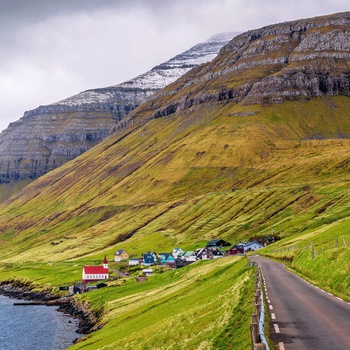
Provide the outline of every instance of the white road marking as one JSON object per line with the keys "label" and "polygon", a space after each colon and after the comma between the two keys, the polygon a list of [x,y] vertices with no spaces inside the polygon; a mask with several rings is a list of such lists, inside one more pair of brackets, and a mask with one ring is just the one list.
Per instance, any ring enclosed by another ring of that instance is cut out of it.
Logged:
{"label": "white road marking", "polygon": [[273,306],[271,305],[269,305],[269,309],[272,310],[273,310]]}
{"label": "white road marking", "polygon": [[279,350],[285,350],[284,345],[284,343],[283,342],[279,342],[278,344],[279,346]]}
{"label": "white road marking", "polygon": [[275,320],[276,318],[275,313],[271,313],[271,319]]}
{"label": "white road marking", "polygon": [[280,333],[280,330],[278,324],[273,324],[274,328],[276,333]]}

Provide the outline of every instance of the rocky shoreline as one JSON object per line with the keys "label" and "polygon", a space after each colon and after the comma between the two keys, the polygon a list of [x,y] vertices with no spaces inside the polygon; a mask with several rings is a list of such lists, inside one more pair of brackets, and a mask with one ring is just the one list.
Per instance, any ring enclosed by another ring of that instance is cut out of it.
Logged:
{"label": "rocky shoreline", "polygon": [[[2,295],[14,299],[20,300],[25,302],[14,303],[14,305],[37,305],[58,306],[57,310],[66,314],[78,320],[78,327],[76,331],[77,334],[88,334],[102,327],[102,325],[97,324],[99,317],[99,313],[89,310],[87,303],[80,302],[72,296],[67,296],[63,297],[47,292],[40,292],[34,291],[31,285],[22,284],[10,282],[0,283],[0,295]],[[75,343],[83,340],[83,338],[76,338]]]}

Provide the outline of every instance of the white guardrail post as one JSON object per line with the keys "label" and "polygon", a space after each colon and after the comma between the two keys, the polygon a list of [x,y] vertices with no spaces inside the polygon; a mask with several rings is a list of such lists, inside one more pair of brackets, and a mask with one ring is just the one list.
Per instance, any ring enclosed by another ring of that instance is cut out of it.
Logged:
{"label": "white guardrail post", "polygon": [[259,265],[255,262],[254,262],[249,259],[249,265],[257,266],[256,273],[255,289],[254,306],[255,311],[252,315],[251,330],[252,338],[253,350],[269,350],[268,344],[264,335],[264,324],[265,320],[264,301],[264,297],[263,292],[261,286],[261,269]]}

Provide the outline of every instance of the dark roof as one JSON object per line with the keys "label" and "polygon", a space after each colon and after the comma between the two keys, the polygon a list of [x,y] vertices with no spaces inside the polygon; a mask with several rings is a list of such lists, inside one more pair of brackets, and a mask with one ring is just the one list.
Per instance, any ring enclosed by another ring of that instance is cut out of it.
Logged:
{"label": "dark roof", "polygon": [[216,239],[209,241],[207,244],[207,246],[230,246],[232,245],[228,242],[221,239]]}
{"label": "dark roof", "polygon": [[224,255],[224,253],[223,252],[219,250],[216,250],[211,253],[214,255]]}
{"label": "dark roof", "polygon": [[210,244],[215,244],[221,240],[218,239],[214,239],[216,240],[212,240],[208,242],[208,246]]}

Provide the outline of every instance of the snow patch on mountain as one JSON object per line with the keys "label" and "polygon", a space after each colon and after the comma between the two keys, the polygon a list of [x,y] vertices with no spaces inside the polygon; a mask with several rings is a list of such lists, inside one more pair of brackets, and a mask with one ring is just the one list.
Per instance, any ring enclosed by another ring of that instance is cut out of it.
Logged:
{"label": "snow patch on mountain", "polygon": [[[188,50],[153,68],[149,71],[123,83],[105,88],[88,90],[50,105],[55,106],[59,105],[72,107],[85,106],[89,104],[93,105],[115,103],[116,100],[123,99],[125,93],[126,100],[136,103],[140,97],[141,104],[145,100],[152,94],[173,82],[193,68],[204,63],[212,61],[220,51],[220,49],[239,33],[221,33],[213,36],[203,43],[199,43]],[[144,90],[141,97],[139,96],[140,90]]]}

